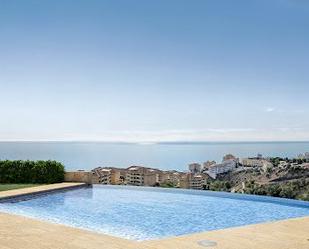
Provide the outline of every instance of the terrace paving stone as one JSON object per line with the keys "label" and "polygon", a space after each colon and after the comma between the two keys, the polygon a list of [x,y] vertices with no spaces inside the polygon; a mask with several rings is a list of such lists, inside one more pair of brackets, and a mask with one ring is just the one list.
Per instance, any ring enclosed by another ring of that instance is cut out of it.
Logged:
{"label": "terrace paving stone", "polygon": [[[265,223],[225,229],[199,233],[164,239],[155,241],[145,242],[145,245],[152,246],[158,249],[166,249],[170,248],[181,249],[200,249],[204,248],[219,249],[309,249],[309,216],[301,218],[289,219],[280,221]],[[198,244],[198,241],[208,240],[216,242],[217,246],[204,247]]]}

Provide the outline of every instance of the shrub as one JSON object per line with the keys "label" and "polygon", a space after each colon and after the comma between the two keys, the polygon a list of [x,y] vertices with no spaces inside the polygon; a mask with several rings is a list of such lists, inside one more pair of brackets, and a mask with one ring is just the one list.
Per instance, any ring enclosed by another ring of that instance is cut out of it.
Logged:
{"label": "shrub", "polygon": [[0,161],[0,183],[53,183],[62,182],[64,179],[64,167],[61,163],[54,161],[28,161],[17,160],[13,161],[9,160]]}
{"label": "shrub", "polygon": [[231,185],[228,181],[224,181],[216,180],[212,182],[211,181],[209,185],[206,184],[205,189],[208,189],[214,191],[230,191]]}
{"label": "shrub", "polygon": [[164,188],[175,188],[178,186],[171,182],[165,182],[157,185]]}

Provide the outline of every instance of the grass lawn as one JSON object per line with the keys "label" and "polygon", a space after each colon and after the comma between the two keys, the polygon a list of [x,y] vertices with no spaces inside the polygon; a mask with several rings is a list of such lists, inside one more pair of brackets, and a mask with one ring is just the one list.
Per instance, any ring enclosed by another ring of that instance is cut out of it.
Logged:
{"label": "grass lawn", "polygon": [[41,184],[1,184],[0,182],[0,191],[4,191],[8,190],[17,189],[31,187],[39,186]]}

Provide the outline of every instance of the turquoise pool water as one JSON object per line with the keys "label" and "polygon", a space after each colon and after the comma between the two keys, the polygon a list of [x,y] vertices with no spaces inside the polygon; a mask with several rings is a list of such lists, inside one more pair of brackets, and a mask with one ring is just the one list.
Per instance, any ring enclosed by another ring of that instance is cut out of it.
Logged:
{"label": "turquoise pool water", "polygon": [[278,220],[309,215],[309,202],[303,202],[274,198],[204,191],[150,188],[141,187],[109,186],[95,185],[93,187],[77,189],[38,196],[32,198],[7,201],[0,204],[0,211],[26,216],[94,231],[119,237],[136,240],[147,240],[225,228]]}

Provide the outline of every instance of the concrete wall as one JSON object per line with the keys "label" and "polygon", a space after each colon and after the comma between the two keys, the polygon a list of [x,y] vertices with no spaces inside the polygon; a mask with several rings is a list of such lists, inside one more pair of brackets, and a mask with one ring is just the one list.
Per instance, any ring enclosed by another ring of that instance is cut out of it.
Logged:
{"label": "concrete wall", "polygon": [[78,171],[74,172],[66,172],[65,175],[65,181],[68,182],[83,182],[89,184],[95,183],[94,182],[93,176],[92,172],[82,171]]}

